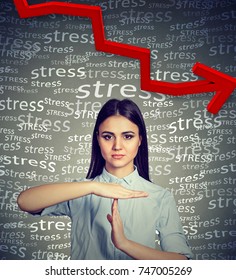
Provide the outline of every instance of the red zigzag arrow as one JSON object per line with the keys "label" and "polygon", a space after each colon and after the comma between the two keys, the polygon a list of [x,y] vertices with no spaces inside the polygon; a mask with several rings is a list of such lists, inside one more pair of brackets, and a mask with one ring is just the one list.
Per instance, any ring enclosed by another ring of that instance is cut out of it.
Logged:
{"label": "red zigzag arrow", "polygon": [[20,17],[24,18],[29,17],[34,17],[51,14],[64,14],[85,17],[87,17],[91,19],[95,42],[95,46],[96,50],[124,56],[140,60],[141,89],[156,92],[178,96],[178,95],[195,94],[205,92],[216,91],[216,93],[207,106],[208,111],[216,115],[236,87],[236,79],[229,76],[200,63],[196,63],[192,69],[194,73],[207,79],[206,80],[187,82],[175,83],[159,81],[150,79],[150,50],[145,48],[109,41],[105,39],[104,28],[101,8],[97,6],[91,6],[87,5],[58,2],[52,2],[37,4],[29,6],[26,0],[14,0],[15,5],[19,13]]}

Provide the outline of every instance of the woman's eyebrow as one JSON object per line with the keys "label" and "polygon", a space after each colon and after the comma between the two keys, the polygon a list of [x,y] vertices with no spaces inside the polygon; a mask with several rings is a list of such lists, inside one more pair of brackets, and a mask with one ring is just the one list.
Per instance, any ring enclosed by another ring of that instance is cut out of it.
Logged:
{"label": "woman's eyebrow", "polygon": [[[135,134],[135,132],[131,131],[126,131],[122,132],[122,134]],[[102,134],[108,134],[115,135],[115,133],[108,131],[103,131]]]}
{"label": "woman's eyebrow", "polygon": [[103,131],[102,134],[109,134],[114,135],[114,133],[109,131]]}
{"label": "woman's eyebrow", "polygon": [[135,132],[133,131],[124,131],[126,132],[122,132],[122,134],[135,134]]}

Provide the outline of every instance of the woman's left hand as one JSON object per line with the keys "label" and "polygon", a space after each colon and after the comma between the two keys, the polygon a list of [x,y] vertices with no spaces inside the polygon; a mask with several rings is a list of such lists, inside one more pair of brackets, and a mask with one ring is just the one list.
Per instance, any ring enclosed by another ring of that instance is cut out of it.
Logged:
{"label": "woman's left hand", "polygon": [[108,213],[107,218],[111,225],[112,230],[111,231],[111,235],[112,241],[116,248],[121,249],[122,245],[123,247],[124,245],[127,240],[124,233],[123,223],[120,216],[118,208],[118,200],[116,199],[114,199],[112,205],[112,210],[111,208],[112,213],[111,215],[109,214]]}
{"label": "woman's left hand", "polygon": [[120,216],[118,209],[118,199],[114,199],[111,211],[112,213],[107,215],[107,218],[111,225],[112,230],[111,231],[111,235],[112,241],[115,247],[120,250],[134,259],[145,260],[173,260],[178,259],[182,260],[186,260],[185,256],[181,254],[173,252],[168,252],[160,251],[156,249],[145,246],[127,239],[124,233],[123,223]]}

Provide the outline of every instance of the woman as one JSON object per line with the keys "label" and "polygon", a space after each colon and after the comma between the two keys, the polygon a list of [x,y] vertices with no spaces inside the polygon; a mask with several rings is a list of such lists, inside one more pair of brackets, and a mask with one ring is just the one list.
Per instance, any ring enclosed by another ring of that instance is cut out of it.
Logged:
{"label": "woman", "polygon": [[[184,236],[176,208],[174,200],[170,193],[161,187],[150,182],[148,171],[148,151],[146,129],[140,110],[135,103],[127,99],[120,101],[113,98],[104,105],[98,115],[93,134],[91,163],[86,180],[80,182],[60,183],[38,186],[27,190],[21,193],[18,198],[18,203],[20,208],[35,215],[67,215],[72,218],[71,241],[71,259],[183,259],[192,258],[192,254]],[[159,233],[160,243],[162,250],[155,249],[155,232]]]}

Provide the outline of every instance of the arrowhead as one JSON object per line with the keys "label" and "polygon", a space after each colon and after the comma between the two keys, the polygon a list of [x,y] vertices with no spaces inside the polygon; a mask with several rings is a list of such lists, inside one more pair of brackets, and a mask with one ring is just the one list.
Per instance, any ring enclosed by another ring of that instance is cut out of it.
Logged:
{"label": "arrowhead", "polygon": [[236,87],[236,79],[223,73],[209,67],[205,65],[200,63],[196,63],[192,69],[194,73],[206,79],[212,84],[214,84],[214,89],[216,93],[209,103],[207,107],[208,111],[214,114],[218,113],[221,108],[226,101],[233,92]]}

